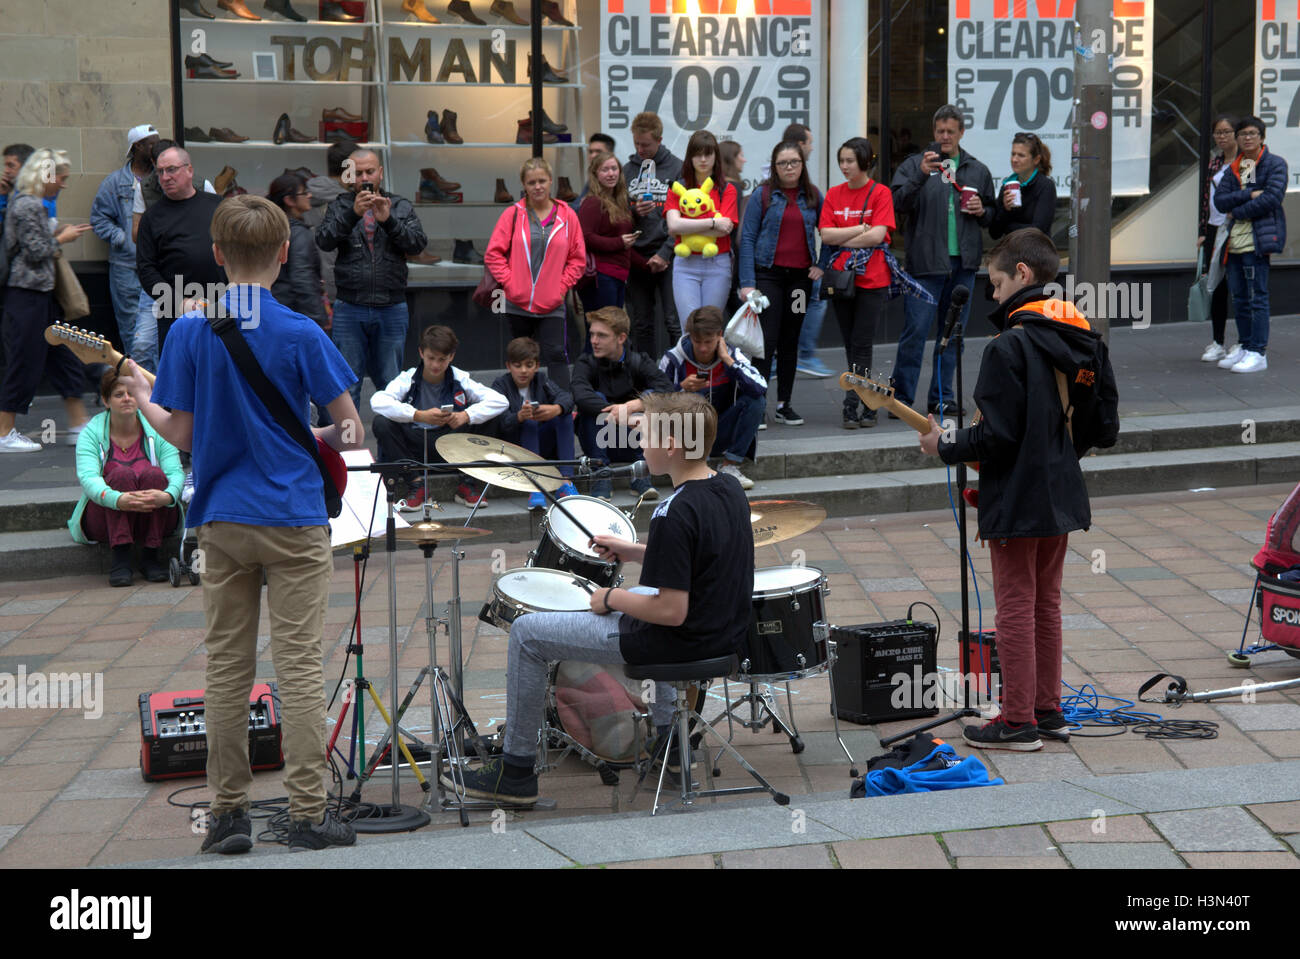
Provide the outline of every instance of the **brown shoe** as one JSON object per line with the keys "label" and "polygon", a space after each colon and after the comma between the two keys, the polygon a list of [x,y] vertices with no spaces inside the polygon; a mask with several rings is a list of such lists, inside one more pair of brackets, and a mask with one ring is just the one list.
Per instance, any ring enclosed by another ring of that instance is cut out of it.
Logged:
{"label": "brown shoe", "polygon": [[403,12],[412,15],[420,22],[431,24],[438,24],[440,21],[432,14],[427,10],[424,0],[403,0],[402,5]]}
{"label": "brown shoe", "polygon": [[210,128],[208,132],[212,140],[216,142],[233,143],[246,142],[249,138],[241,135],[228,128]]}
{"label": "brown shoe", "polygon": [[337,0],[324,0],[321,7],[320,14],[321,21],[338,22],[360,22],[363,17],[348,13]]}
{"label": "brown shoe", "polygon": [[491,13],[516,25],[529,25],[530,22],[519,15],[515,8],[513,3],[508,0],[493,0],[490,9]]}
{"label": "brown shoe", "polygon": [[462,144],[465,142],[456,129],[457,114],[451,110],[444,109],[441,120],[441,131],[447,143],[452,144]]}
{"label": "brown shoe", "polygon": [[563,16],[559,3],[554,0],[544,0],[541,4],[541,11],[544,17],[548,18],[554,23],[561,26],[571,27],[575,25]]}
{"label": "brown shoe", "polygon": [[337,107],[323,110],[321,116],[322,121],[329,122],[363,122],[364,117],[351,113],[340,107]]}
{"label": "brown shoe", "polygon": [[238,171],[228,165],[226,165],[212,182],[218,196],[224,195],[233,184]]}
{"label": "brown shoe", "polygon": [[556,193],[556,198],[562,202],[567,203],[577,198],[577,194],[573,191],[568,178],[563,176],[558,179],[558,183]]}
{"label": "brown shoe", "polygon": [[286,139],[287,142],[300,144],[317,142],[315,138],[302,133],[294,128],[290,126],[287,132]]}
{"label": "brown shoe", "polygon": [[448,12],[453,14],[459,17],[467,23],[481,26],[487,23],[472,12],[473,11],[467,0],[451,0],[448,7]]}
{"label": "brown shoe", "polygon": [[[553,70],[543,55],[542,62],[542,83],[566,84],[570,82],[568,77],[560,74]],[[528,60],[528,75],[531,79],[532,73],[532,57],[530,53]]]}
{"label": "brown shoe", "polygon": [[218,7],[227,11],[241,19],[253,21],[262,21],[261,17],[251,12],[247,7],[243,0],[218,0]]}
{"label": "brown shoe", "polygon": [[416,254],[407,257],[408,262],[420,264],[431,265],[441,262],[441,257],[430,253],[426,250]]}
{"label": "brown shoe", "polygon": [[[518,144],[531,144],[533,141],[533,125],[531,119],[517,120],[518,128],[516,142]],[[542,142],[546,144],[558,142],[558,137],[553,134],[543,132]]]}
{"label": "brown shoe", "polygon": [[496,183],[495,202],[505,204],[510,204],[514,202],[515,198],[506,187],[505,182],[503,178],[497,178]]}
{"label": "brown shoe", "polygon": [[443,179],[435,168],[422,168],[420,172],[422,178],[430,181],[434,183],[441,189],[448,192],[452,192],[461,189],[461,183]]}

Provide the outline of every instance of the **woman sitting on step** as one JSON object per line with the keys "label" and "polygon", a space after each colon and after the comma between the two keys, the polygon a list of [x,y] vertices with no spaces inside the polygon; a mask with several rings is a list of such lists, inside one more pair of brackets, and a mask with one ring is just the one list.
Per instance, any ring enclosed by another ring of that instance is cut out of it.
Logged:
{"label": "woman sitting on step", "polygon": [[101,379],[100,392],[107,409],[88,421],[77,442],[77,474],[84,492],[68,524],[73,539],[80,543],[108,542],[113,556],[109,581],[114,588],[132,584],[131,550],[134,543],[141,546],[141,570],[148,582],[162,582],[168,579],[161,548],[163,539],[177,527],[180,516],[178,505],[185,476],[177,448],[161,438],[139,413],[136,403],[124,384],[119,386],[116,372],[110,368]]}

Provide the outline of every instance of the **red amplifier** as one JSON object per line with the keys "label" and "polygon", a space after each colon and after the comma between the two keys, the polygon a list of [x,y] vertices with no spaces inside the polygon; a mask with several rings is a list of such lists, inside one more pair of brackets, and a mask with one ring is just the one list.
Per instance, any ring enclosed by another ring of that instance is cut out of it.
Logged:
{"label": "red amplifier", "polygon": [[[141,775],[146,782],[205,775],[207,750],[204,698],[204,690],[141,693],[138,700],[142,734],[140,761]],[[282,736],[277,687],[275,683],[259,683],[254,686],[250,695],[248,722],[250,766],[253,771],[280,769],[285,765],[280,741]]]}
{"label": "red amplifier", "polygon": [[367,121],[319,121],[319,139],[323,142],[328,142],[327,135],[332,132],[343,132],[350,138],[358,143],[369,142],[369,126]]}

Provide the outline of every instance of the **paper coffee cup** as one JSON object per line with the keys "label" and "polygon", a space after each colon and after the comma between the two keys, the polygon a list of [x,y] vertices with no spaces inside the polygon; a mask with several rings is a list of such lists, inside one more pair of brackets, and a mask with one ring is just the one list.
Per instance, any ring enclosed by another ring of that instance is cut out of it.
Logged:
{"label": "paper coffee cup", "polygon": [[968,186],[963,186],[961,189],[961,206],[963,210],[969,209],[972,199],[978,195],[978,189]]}
{"label": "paper coffee cup", "polygon": [[1010,197],[1010,204],[1012,208],[1019,208],[1022,204],[1021,185],[1018,180],[1013,180],[1005,185],[1005,189]]}

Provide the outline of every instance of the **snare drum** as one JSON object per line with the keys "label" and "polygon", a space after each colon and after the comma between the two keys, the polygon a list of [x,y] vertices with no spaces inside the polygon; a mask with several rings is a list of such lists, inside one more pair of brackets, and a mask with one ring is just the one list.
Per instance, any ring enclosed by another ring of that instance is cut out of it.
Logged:
{"label": "snare drum", "polygon": [[[566,571],[588,580],[600,587],[612,587],[622,582],[621,563],[602,559],[589,544],[589,538],[553,503],[547,511],[542,523],[542,533],[538,545],[529,555],[527,566]],[[604,500],[588,496],[572,495],[562,499],[563,507],[594,535],[608,534],[636,543],[637,535],[634,526],[623,512]]]}
{"label": "snare drum", "polygon": [[525,567],[508,570],[497,579],[492,588],[492,595],[479,614],[480,620],[508,631],[515,620],[524,614],[538,612],[581,612],[590,610],[590,593],[586,581],[571,574],[553,570]]}
{"label": "snare drum", "polygon": [[828,666],[827,642],[829,631],[824,612],[824,597],[829,591],[823,571],[812,567],[780,566],[755,570],[751,620],[747,639],[748,651],[741,664],[742,678],[796,679],[823,672]]}
{"label": "snare drum", "polygon": [[570,737],[598,759],[616,765],[629,765],[648,753],[649,740],[653,735],[653,726],[647,719],[648,707],[643,703],[641,683],[627,678],[622,666],[566,661],[554,665],[551,672],[547,698],[547,717],[549,725]]}

